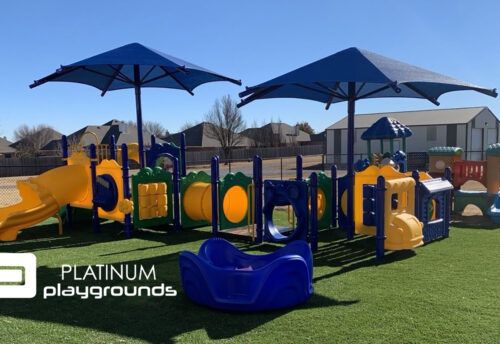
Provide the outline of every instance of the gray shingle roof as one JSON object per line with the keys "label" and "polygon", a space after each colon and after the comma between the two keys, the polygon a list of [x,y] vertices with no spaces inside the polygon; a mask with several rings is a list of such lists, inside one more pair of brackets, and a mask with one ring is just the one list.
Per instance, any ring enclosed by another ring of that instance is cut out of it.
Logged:
{"label": "gray shingle roof", "polygon": [[[412,126],[425,125],[463,124],[467,123],[485,109],[490,110],[486,107],[471,107],[467,108],[461,108],[426,110],[382,113],[362,114],[355,116],[355,128],[369,128],[374,122],[383,117],[391,117],[410,127]],[[332,129],[347,129],[347,117],[345,117],[327,128],[327,130]]]}
{"label": "gray shingle roof", "polygon": [[14,153],[17,151],[12,147],[9,146],[13,143],[1,137],[0,138],[0,154],[7,154]]}
{"label": "gray shingle roof", "polygon": [[[221,147],[219,141],[213,138],[209,133],[209,127],[207,122],[203,122],[187,129],[182,132],[172,134],[165,138],[166,141],[171,141],[180,147],[180,137],[182,133],[185,133],[187,147],[201,147],[208,148]],[[247,138],[243,137],[241,141],[235,146],[248,146],[249,144]]]}
{"label": "gray shingle roof", "polygon": [[293,142],[308,142],[312,140],[309,134],[301,130],[297,131],[295,126],[292,126],[286,123],[282,123],[271,122],[259,128],[249,128],[241,132],[241,135],[245,136],[251,139],[262,136],[256,135],[258,131],[263,135],[280,135],[281,133],[283,143],[289,141],[289,138],[293,138]]}

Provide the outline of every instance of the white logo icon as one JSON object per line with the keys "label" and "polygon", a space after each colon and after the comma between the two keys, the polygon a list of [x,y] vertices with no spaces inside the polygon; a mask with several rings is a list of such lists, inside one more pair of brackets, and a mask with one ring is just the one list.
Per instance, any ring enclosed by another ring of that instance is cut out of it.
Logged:
{"label": "white logo icon", "polygon": [[36,284],[36,256],[31,253],[0,253],[0,298],[31,298],[35,297],[37,291]]}

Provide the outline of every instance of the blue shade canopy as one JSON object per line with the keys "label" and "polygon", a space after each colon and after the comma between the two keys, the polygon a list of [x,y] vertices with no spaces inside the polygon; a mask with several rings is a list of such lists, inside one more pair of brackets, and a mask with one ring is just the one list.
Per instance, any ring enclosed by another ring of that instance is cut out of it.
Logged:
{"label": "blue shade canopy", "polygon": [[[451,91],[472,90],[495,97],[498,95],[495,89],[488,89],[442,75],[364,50],[356,48],[349,48],[255,86],[249,87],[238,95],[243,98],[237,106],[242,106],[258,99],[281,98],[302,98],[321,102],[326,104],[326,110],[333,103],[348,101],[347,118],[348,123],[347,138],[347,213],[338,217],[345,227],[348,240],[354,236],[354,166],[354,132],[355,102],[360,99],[391,97],[424,98],[439,106],[437,99],[443,94]],[[377,242],[377,257],[383,250],[383,239]]]}
{"label": "blue shade canopy", "polygon": [[409,127],[408,127],[397,120],[389,117],[382,117],[374,123],[366,130],[365,130],[361,136],[363,140],[388,139],[408,137],[412,136],[412,132]]}
{"label": "blue shade canopy", "polygon": [[230,78],[193,64],[144,46],[138,43],[132,43],[77,62],[66,66],[61,66],[56,72],[34,82],[30,87],[30,89],[50,81],[82,83],[95,87],[102,91],[101,96],[105,96],[106,91],[130,88],[135,88],[139,156],[141,168],[145,166],[143,141],[142,124],[141,88],[146,87],[168,88],[185,90],[193,95],[193,89],[204,83],[219,81],[228,81],[241,86],[241,81]]}
{"label": "blue shade canopy", "polygon": [[[241,85],[241,81],[230,78],[193,64],[144,46],[138,43],[132,43],[77,62],[66,66],[62,66],[56,72],[34,82],[30,87],[35,87],[50,81],[72,82],[86,84],[100,89],[103,95],[109,90],[115,90],[129,88],[133,88],[138,84],[141,88],[146,87],[168,88],[185,90],[191,94],[193,89],[204,83],[218,81],[227,81]],[[135,78],[134,65],[139,65],[139,77]]]}
{"label": "blue shade canopy", "polygon": [[497,93],[495,89],[488,89],[455,79],[376,54],[366,50],[355,48],[349,48],[255,86],[251,87],[240,93],[240,97],[246,97],[241,101],[240,106],[244,105],[256,99],[279,98],[297,98],[308,99],[326,103],[328,108],[330,104],[348,100],[348,82],[355,82],[355,95],[354,100],[369,98],[391,97],[424,98],[439,106],[437,100],[443,93],[462,90],[473,90],[496,97]]}

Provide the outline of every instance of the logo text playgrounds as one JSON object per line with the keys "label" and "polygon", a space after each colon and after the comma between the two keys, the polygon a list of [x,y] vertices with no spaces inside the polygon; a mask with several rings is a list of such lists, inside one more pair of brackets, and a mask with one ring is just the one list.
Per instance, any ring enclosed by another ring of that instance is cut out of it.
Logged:
{"label": "logo text playgrounds", "polygon": [[83,266],[61,265],[61,282],[53,286],[46,286],[43,290],[43,299],[54,297],[78,297],[82,299],[101,299],[105,297],[169,297],[176,296],[177,292],[172,286],[168,286],[163,283],[154,283],[157,279],[155,266],[146,267],[142,265],[132,264],[121,264],[117,265],[105,264],[99,264],[95,265]]}

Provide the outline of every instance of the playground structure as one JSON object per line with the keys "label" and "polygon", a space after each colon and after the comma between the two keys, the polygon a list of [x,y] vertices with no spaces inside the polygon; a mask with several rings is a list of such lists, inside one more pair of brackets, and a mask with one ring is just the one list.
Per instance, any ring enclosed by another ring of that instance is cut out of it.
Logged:
{"label": "playground structure", "polygon": [[[392,118],[388,117],[382,117],[374,123],[362,133],[361,138],[367,142],[367,150],[368,158],[363,162],[358,161],[355,166],[356,171],[361,171],[370,165],[383,165],[386,161],[388,162],[392,159],[400,172],[406,172],[407,168],[406,157],[406,138],[412,136],[412,131],[407,126]],[[380,140],[380,154],[372,154],[371,140]],[[394,146],[394,140],[400,138],[402,141],[402,150],[395,151]],[[389,152],[384,153],[384,140],[389,140]]]}
{"label": "playground structure", "polygon": [[[461,156],[464,151],[458,147],[434,147],[429,150],[429,172],[436,176],[441,174],[446,166],[450,167],[452,171],[452,179],[455,190],[453,194],[453,211],[457,213],[462,213],[468,204],[472,204],[479,208],[484,216],[490,215],[491,219],[496,223],[498,216],[498,201],[500,189],[500,142],[489,146],[486,151],[486,161],[478,161],[462,160]],[[472,180],[481,183],[486,189],[486,191],[478,191],[462,190],[461,188],[466,182]]]}
{"label": "playground structure", "polygon": [[[383,117],[378,120],[363,133],[361,138],[367,141],[368,159],[361,159],[356,163],[353,184],[353,219],[348,218],[348,189],[350,181],[348,176],[338,178],[338,213],[339,227],[348,228],[352,225],[354,234],[375,236],[377,257],[382,258],[385,250],[401,250],[412,249],[441,237],[446,238],[449,233],[449,209],[451,190],[451,172],[449,171],[434,179],[427,173],[415,171],[407,172],[406,154],[402,151],[394,151],[394,139],[402,139],[402,149],[406,150],[406,138],[412,135],[411,129],[393,118]],[[380,154],[371,154],[371,140],[380,140]],[[390,152],[384,153],[384,140],[390,140]]]}
{"label": "playground structure", "polygon": [[[17,185],[22,201],[12,206],[0,209],[0,241],[11,241],[16,239],[19,230],[29,227],[51,217],[56,217],[59,221],[59,233],[62,233],[61,207],[65,209],[67,223],[71,226],[73,209],[84,209],[91,210],[94,232],[100,232],[99,223],[101,218],[125,223],[125,237],[130,237],[132,230],[132,219],[130,214],[134,208],[129,187],[129,158],[139,161],[137,144],[122,144],[120,148],[116,147],[113,136],[108,144],[90,144],[88,156],[81,144],[69,145],[66,136],[62,136],[62,142],[63,159],[66,165],[48,171],[37,177],[30,178],[26,181],[19,181]],[[153,145],[146,153],[152,165],[156,163],[155,157],[161,157],[165,156],[174,158],[174,169],[178,169],[178,156],[184,162],[185,150],[184,137],[181,141],[181,149],[172,144],[156,144],[153,137]],[[150,213],[145,217],[149,219],[164,216],[162,209],[160,212]],[[154,187],[148,188],[147,184],[141,188],[141,197],[145,191],[152,192]],[[144,203],[137,201],[138,209],[147,202],[152,203],[149,199],[143,197]],[[156,187],[155,192],[164,190],[165,184]],[[156,197],[161,201],[167,201],[165,197]],[[131,147],[132,155],[128,155],[128,148]],[[90,134],[97,138],[95,134],[89,132],[84,134]],[[185,170],[185,165],[181,165],[181,170]],[[121,156],[117,160],[117,151]],[[138,195],[137,189],[134,195]]]}
{"label": "playground structure", "polygon": [[[66,178],[54,177],[57,169],[39,177],[43,180],[69,180],[79,186],[64,187],[63,197],[49,187],[49,194],[56,195],[57,201],[47,201],[45,213],[34,211],[37,216],[22,224],[9,225],[13,220],[3,221],[0,228],[10,228],[10,231],[1,231],[3,240],[14,240],[18,230],[57,214],[60,207],[66,205],[67,223],[72,223],[72,209],[79,208],[91,210],[94,230],[99,233],[100,219],[123,222],[125,237],[131,237],[133,229],[172,226],[175,230],[211,225],[214,238],[223,232],[242,234],[259,243],[264,241],[287,243],[296,240],[309,241],[313,250],[317,249],[318,229],[337,227],[337,217],[341,227],[346,224],[346,177],[338,178],[336,167],[332,166],[331,177],[321,172],[313,172],[307,180],[303,178],[302,156],[296,158],[296,178],[289,180],[262,180],[262,158],[255,156],[253,162],[253,176],[247,176],[240,172],[219,177],[219,161],[217,157],[212,158],[210,175],[202,171],[186,174],[185,139],[181,138],[181,148],[169,143],[158,144],[152,136],[152,146],[146,150],[144,159],[148,165],[129,177],[129,146],[134,160],[140,161],[135,144],[115,146],[113,137],[108,145],[90,145],[88,157],[81,145],[69,146],[63,137],[63,158],[68,166],[61,167]],[[402,173],[402,165],[398,164],[399,171],[391,166],[368,166],[355,174],[354,191],[354,233],[377,236],[377,256],[382,258],[384,249],[393,250],[412,249],[438,237],[446,237],[448,233],[446,206],[448,191],[451,187],[445,178],[432,179],[425,173]],[[290,227],[279,227],[274,224],[273,211],[288,206]],[[384,202],[375,201],[381,190],[377,185],[379,175],[384,178]],[[1,215],[10,210],[4,209]]]}
{"label": "playground structure", "polygon": [[[360,172],[356,172],[354,178],[354,233],[375,236],[377,257],[382,258],[385,250],[402,250],[415,248],[440,237],[447,237],[449,232],[449,201],[452,188],[448,178],[432,178],[426,173],[416,171],[404,173],[398,171],[390,165],[379,167],[373,165]],[[338,211],[339,227],[345,226],[350,221],[347,217],[347,175],[338,179],[338,194],[339,204]]]}

